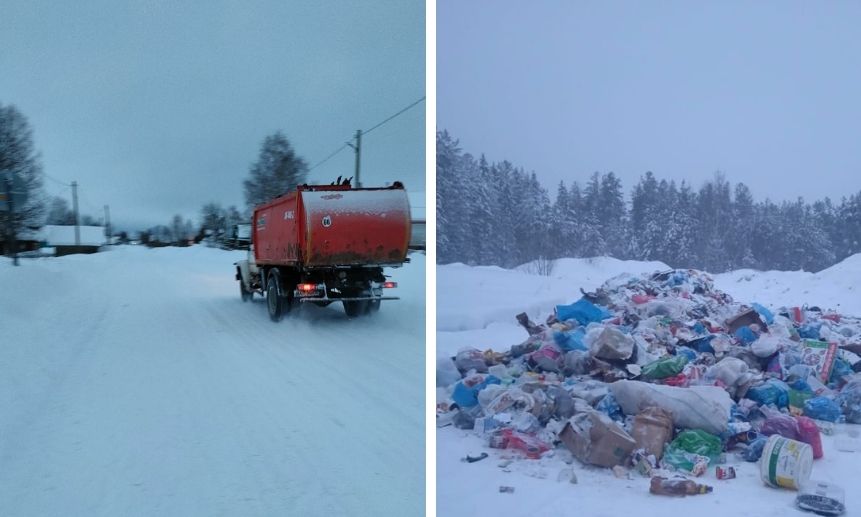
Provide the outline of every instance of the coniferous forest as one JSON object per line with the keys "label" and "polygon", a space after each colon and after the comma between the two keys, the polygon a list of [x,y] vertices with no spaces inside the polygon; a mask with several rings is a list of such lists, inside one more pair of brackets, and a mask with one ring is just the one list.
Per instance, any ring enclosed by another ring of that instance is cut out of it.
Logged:
{"label": "coniferous forest", "polygon": [[648,171],[627,191],[613,172],[576,176],[551,188],[541,184],[535,173],[507,161],[489,162],[483,155],[477,158],[461,149],[457,140],[445,131],[437,132],[437,250],[439,263],[463,262],[468,264],[512,267],[538,259],[608,256],[624,259],[661,261],[676,268],[694,268],[716,273],[737,269],[820,271],[861,250],[861,191],[835,202],[827,198],[810,202],[803,199],[775,202],[756,198],[744,183],[731,184],[719,173],[701,185],[667,181]]}

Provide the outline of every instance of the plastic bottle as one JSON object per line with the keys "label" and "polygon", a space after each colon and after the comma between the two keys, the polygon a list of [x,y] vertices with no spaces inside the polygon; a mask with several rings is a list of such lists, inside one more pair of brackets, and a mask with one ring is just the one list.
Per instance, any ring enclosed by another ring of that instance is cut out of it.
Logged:
{"label": "plastic bottle", "polygon": [[707,485],[699,484],[693,481],[684,479],[669,479],[655,476],[651,478],[650,489],[650,493],[658,495],[679,496],[693,495],[709,493],[713,491],[713,487]]}

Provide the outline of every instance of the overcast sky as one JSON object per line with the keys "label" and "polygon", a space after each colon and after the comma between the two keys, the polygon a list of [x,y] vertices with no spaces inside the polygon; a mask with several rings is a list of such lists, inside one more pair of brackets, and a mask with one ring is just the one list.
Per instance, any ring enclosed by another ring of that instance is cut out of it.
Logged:
{"label": "overcast sky", "polygon": [[593,171],[613,171],[622,177],[626,192],[646,170],[662,178],[691,181],[697,187],[721,169],[732,182],[746,181],[758,199],[837,198],[861,189],[861,2],[691,2],[437,1],[437,128],[449,130],[467,151],[494,161],[505,159],[537,172],[554,194],[559,179],[585,181]]}
{"label": "overcast sky", "polygon": [[[209,201],[245,206],[241,186],[265,136],[281,129],[310,166],[322,160],[360,129],[367,129],[425,95],[425,9],[423,1],[401,0],[362,2],[320,1],[94,1],[74,2],[3,0],[0,6],[0,104],[14,104],[29,118],[46,173],[63,182],[79,181],[82,212],[101,217],[103,204],[110,204],[113,223],[131,227],[167,224],[174,213],[197,219],[201,205]],[[409,190],[425,191],[425,103],[420,104],[362,139],[362,181],[367,187],[401,179]],[[355,157],[349,148],[312,172],[310,180],[329,183],[338,175],[352,176]],[[71,198],[70,190],[49,179],[46,191]]]}

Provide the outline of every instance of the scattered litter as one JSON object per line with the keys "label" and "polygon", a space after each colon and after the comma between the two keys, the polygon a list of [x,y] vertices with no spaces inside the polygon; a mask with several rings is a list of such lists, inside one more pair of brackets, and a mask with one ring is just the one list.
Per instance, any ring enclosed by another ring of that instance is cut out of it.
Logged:
{"label": "scattered litter", "polygon": [[718,466],[716,469],[716,475],[717,479],[721,480],[725,480],[732,479],[736,478],[736,472],[733,466],[726,467],[722,467]]}
{"label": "scattered litter", "polygon": [[837,516],[845,513],[845,492],[841,487],[822,481],[812,481],[802,486],[796,499],[796,505],[801,509],[828,516]]}
{"label": "scattered litter", "polygon": [[499,492],[502,493],[514,493],[515,489],[514,487],[510,486],[500,486],[499,488]]}
{"label": "scattered litter", "polygon": [[478,456],[470,456],[468,454],[465,458],[461,458],[463,462],[474,463],[482,460],[488,457],[488,455],[485,451]]}
{"label": "scattered litter", "polygon": [[657,495],[680,496],[704,494],[713,492],[713,487],[695,482],[690,480],[680,479],[669,479],[662,477],[652,477],[650,484],[650,493]]}
{"label": "scattered litter", "polygon": [[[714,466],[716,479],[735,479],[736,468],[725,465],[728,457],[758,464],[761,479],[768,486],[799,490],[798,508],[832,511],[824,507],[841,499],[805,492],[815,459],[823,457],[822,434],[834,435],[835,454],[861,451],[861,439],[854,424],[861,424],[861,318],[808,306],[767,307],[758,303],[739,303],[715,288],[709,274],[693,270],[673,270],[647,275],[619,275],[573,303],[558,305],[544,323],[532,322],[524,313],[516,316],[527,338],[504,352],[463,349],[454,357],[437,360],[437,383],[440,394],[437,423],[471,430],[491,447],[518,451],[514,458],[498,464],[506,470],[515,462],[540,460],[566,449],[579,462],[609,469],[619,478],[650,477],[652,494],[688,495],[712,492],[712,488],[675,475],[702,476]],[[560,471],[556,480],[577,483],[573,468]],[[539,477],[547,463],[541,460],[534,469],[517,469]]]}

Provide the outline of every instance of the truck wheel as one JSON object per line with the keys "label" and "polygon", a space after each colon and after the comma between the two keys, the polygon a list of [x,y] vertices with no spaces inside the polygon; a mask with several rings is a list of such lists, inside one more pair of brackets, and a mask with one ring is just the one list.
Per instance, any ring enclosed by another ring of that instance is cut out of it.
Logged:
{"label": "truck wheel", "polygon": [[377,312],[380,310],[381,304],[381,300],[372,300],[367,302],[367,306],[366,311],[368,314],[372,314]]}
{"label": "truck wheel", "polygon": [[280,320],[284,311],[286,300],[281,296],[280,281],[280,276],[277,272],[273,272],[268,275],[266,297],[268,310],[271,320],[276,322]]}
{"label": "truck wheel", "polygon": [[239,282],[241,298],[243,302],[246,302],[252,299],[253,293],[249,291],[246,289],[242,280],[239,281]]}
{"label": "truck wheel", "polygon": [[366,309],[365,305],[365,301],[361,300],[354,300],[352,301],[343,301],[344,309],[347,316],[352,318],[357,317],[363,314]]}

